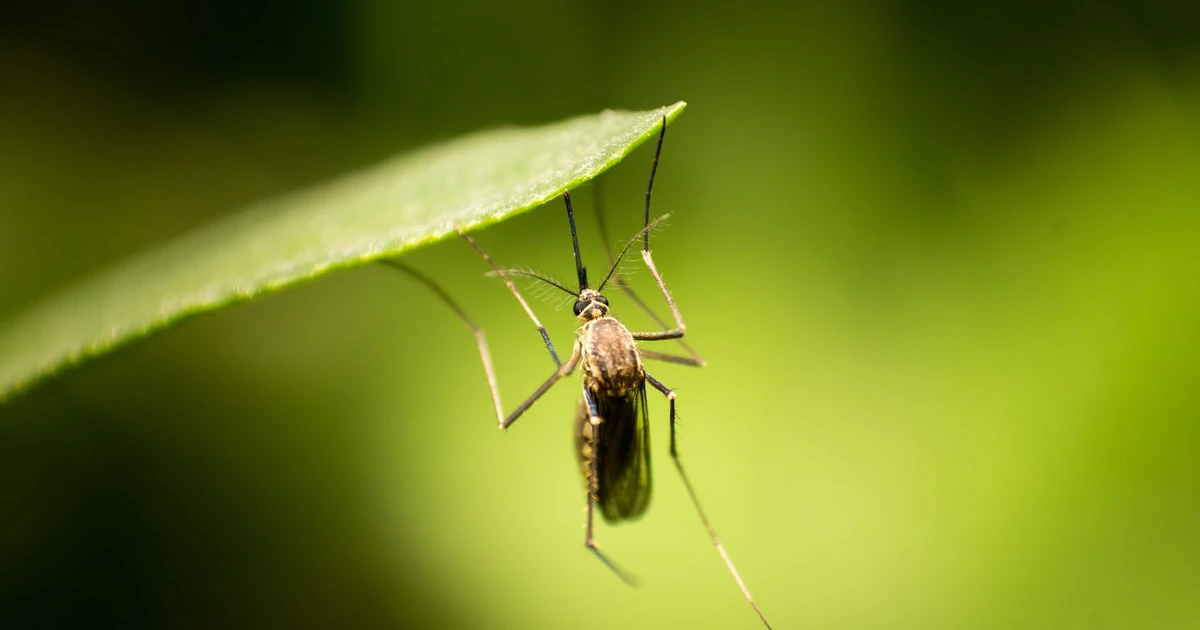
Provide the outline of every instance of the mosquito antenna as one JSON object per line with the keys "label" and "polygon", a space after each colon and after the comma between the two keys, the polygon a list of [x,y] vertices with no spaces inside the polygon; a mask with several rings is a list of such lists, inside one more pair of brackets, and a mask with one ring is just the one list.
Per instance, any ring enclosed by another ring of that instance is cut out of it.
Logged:
{"label": "mosquito antenna", "polygon": [[[573,296],[578,297],[578,293],[575,292],[548,278],[534,272],[521,269],[513,269],[503,269],[503,274],[527,277],[535,279],[557,288]],[[488,275],[495,276],[501,276],[499,272],[488,272]]]}
{"label": "mosquito antenna", "polygon": [[582,265],[579,246],[569,191],[564,191],[564,198],[571,230],[575,260],[580,288],[581,293],[588,288],[586,268]]}
{"label": "mosquito antenna", "polygon": [[652,191],[655,176],[659,161],[667,124],[666,116],[664,115],[662,120],[662,124],[658,138],[655,156],[645,197],[645,224],[648,228],[643,235],[644,243],[644,250],[649,250],[649,238],[650,210]]}
{"label": "mosquito antenna", "polygon": [[668,218],[670,214],[665,214],[651,222],[631,239],[624,247],[613,263],[612,267],[599,287],[596,291],[601,291],[607,282],[613,277],[623,258],[632,246],[642,238],[649,234],[650,231]]}

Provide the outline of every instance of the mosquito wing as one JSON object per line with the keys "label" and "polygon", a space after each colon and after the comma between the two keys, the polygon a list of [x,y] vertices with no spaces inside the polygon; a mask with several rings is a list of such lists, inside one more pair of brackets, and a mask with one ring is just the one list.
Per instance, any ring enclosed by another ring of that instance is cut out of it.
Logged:
{"label": "mosquito wing", "polygon": [[591,427],[585,402],[581,399],[576,416],[576,450],[583,467],[585,481],[591,481],[590,457],[597,457],[597,500],[605,520],[610,522],[638,518],[645,510],[650,499],[651,477],[648,424],[645,383],[624,397],[596,397],[597,410],[604,421],[598,426]]}

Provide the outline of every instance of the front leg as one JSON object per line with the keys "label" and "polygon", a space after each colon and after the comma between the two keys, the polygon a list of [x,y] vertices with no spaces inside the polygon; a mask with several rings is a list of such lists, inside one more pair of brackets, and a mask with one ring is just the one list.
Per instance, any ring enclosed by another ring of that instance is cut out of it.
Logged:
{"label": "front leg", "polygon": [[643,247],[642,256],[664,296],[673,315],[676,325],[675,329],[657,332],[633,333],[634,339],[648,340],[679,339],[683,337],[686,331],[686,327],[679,312],[654,263],[650,252],[649,243],[651,222],[650,217],[650,210],[653,186],[663,145],[667,124],[666,115],[662,121],[653,163],[645,196],[645,227],[643,231]]}
{"label": "front leg", "polygon": [[649,249],[644,249],[641,255],[659,287],[671,311],[677,328],[669,330],[654,332],[636,332],[632,333],[633,338],[639,340],[653,340],[676,339],[682,338],[686,332],[686,326],[679,310],[665,284],[660,273],[657,269]]}

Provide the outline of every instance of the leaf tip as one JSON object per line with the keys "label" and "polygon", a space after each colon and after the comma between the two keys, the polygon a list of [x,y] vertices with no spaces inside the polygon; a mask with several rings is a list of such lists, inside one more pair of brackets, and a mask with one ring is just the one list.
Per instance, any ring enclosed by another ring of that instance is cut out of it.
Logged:
{"label": "leaf tip", "polygon": [[686,101],[680,100],[674,104],[664,107],[664,115],[670,124],[688,105]]}

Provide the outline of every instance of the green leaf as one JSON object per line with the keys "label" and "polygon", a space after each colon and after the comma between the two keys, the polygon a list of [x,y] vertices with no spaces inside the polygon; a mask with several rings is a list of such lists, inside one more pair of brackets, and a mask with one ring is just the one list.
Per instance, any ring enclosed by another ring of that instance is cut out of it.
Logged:
{"label": "green leaf", "polygon": [[663,118],[674,119],[687,104],[683,102],[648,112],[605,112],[537,128],[487,131],[410,153],[317,187],[260,204],[100,274],[31,308],[0,328],[0,401],[45,377],[197,313],[211,311],[344,268],[395,255],[454,233],[456,226],[472,230],[538,206],[607,170],[657,131]]}

